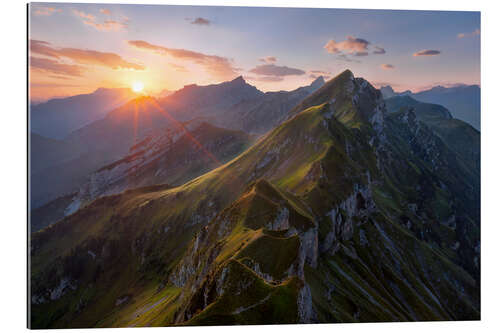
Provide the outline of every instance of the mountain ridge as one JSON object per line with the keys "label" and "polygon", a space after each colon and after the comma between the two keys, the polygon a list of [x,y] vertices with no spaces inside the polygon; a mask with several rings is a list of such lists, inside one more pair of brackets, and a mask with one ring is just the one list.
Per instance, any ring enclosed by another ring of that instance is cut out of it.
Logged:
{"label": "mountain ridge", "polygon": [[406,108],[389,114],[380,93],[367,82],[346,71],[315,92],[291,112],[291,116],[231,161],[177,187],[149,187],[100,198],[51,226],[33,234],[31,243],[32,263],[32,310],[34,327],[97,326],[140,326],[339,322],[479,319],[479,217],[479,181],[464,164],[458,163],[459,153],[451,150],[431,128],[418,119],[413,109]]}

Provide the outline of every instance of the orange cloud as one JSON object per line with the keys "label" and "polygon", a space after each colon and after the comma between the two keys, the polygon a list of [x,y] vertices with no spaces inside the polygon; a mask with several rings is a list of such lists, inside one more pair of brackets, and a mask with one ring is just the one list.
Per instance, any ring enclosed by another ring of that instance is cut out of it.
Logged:
{"label": "orange cloud", "polygon": [[58,9],[53,7],[35,7],[36,9],[34,13],[35,15],[40,16],[49,16],[55,13],[59,13],[62,12],[62,9]]}
{"label": "orange cloud", "polygon": [[97,23],[93,21],[84,21],[84,24],[91,26],[100,31],[118,31],[122,29],[126,28],[127,25],[124,23],[112,20],[107,20],[103,22],[105,23]]}
{"label": "orange cloud", "polygon": [[219,79],[229,79],[234,78],[237,74],[237,69],[233,67],[231,61],[227,58],[214,55],[207,55],[199,52],[183,49],[170,48],[152,44],[142,40],[137,40],[133,41],[128,41],[129,45],[141,50],[155,53],[160,55],[167,56],[181,60],[190,61],[202,66],[209,74]]}
{"label": "orange cloud", "polygon": [[126,61],[120,56],[114,53],[80,49],[74,48],[63,48],[57,49],[50,46],[50,43],[43,41],[35,40],[31,40],[30,47],[30,51],[33,53],[59,59],[60,58],[66,58],[80,64],[89,65],[94,65],[111,68],[115,70],[120,69],[144,70],[146,68],[142,65]]}
{"label": "orange cloud", "polygon": [[367,55],[368,47],[370,43],[369,41],[359,38],[356,38],[352,36],[347,36],[347,40],[338,42],[332,39],[327,42],[324,47],[329,53],[336,54],[344,52],[345,53],[354,55],[359,56],[363,56]]}
{"label": "orange cloud", "polygon": [[84,19],[91,20],[95,20],[96,17],[94,15],[86,13],[82,11],[77,10],[73,10],[73,12],[75,15]]}
{"label": "orange cloud", "polygon": [[380,67],[385,70],[390,70],[395,68],[395,66],[391,64],[382,64]]}
{"label": "orange cloud", "polygon": [[46,72],[53,74],[69,76],[82,76],[84,69],[83,67],[76,65],[72,65],[61,63],[55,60],[43,58],[36,57],[30,56],[30,65],[32,69],[38,70]]}

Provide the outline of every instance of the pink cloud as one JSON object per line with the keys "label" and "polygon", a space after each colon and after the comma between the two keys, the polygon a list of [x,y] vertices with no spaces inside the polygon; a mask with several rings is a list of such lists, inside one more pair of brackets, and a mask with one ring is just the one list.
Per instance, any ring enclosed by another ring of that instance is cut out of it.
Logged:
{"label": "pink cloud", "polygon": [[277,62],[277,57],[273,56],[269,56],[261,58],[260,57],[259,61],[270,64],[273,63]]}
{"label": "pink cloud", "polygon": [[122,69],[145,70],[145,66],[127,61],[120,56],[114,53],[83,49],[71,48],[53,48],[50,43],[44,41],[34,40],[30,40],[30,49],[31,53],[42,55],[57,59],[66,58],[80,64],[89,65],[94,65],[111,68],[112,69]]}
{"label": "pink cloud", "polygon": [[380,67],[385,70],[391,70],[395,68],[395,66],[391,64],[382,64]]}
{"label": "pink cloud", "polygon": [[347,36],[347,40],[338,42],[332,39],[327,42],[324,47],[329,53],[335,54],[344,53],[353,55],[362,56],[367,55],[368,47],[370,42],[364,39],[358,38],[351,36]]}
{"label": "pink cloud", "polygon": [[142,40],[135,40],[133,41],[128,41],[129,45],[141,50],[150,52],[165,56],[169,56],[176,59],[194,62],[196,64],[203,66],[208,73],[213,76],[220,79],[229,79],[234,78],[237,74],[237,69],[233,67],[232,63],[228,58],[215,55],[209,55],[194,51],[183,49],[170,48],[158,45],[152,44]]}
{"label": "pink cloud", "polygon": [[34,12],[35,15],[40,16],[50,16],[55,13],[59,13],[62,12],[62,9],[58,9],[53,7],[35,7],[36,9]]}
{"label": "pink cloud", "polygon": [[97,23],[93,21],[84,21],[84,24],[94,27],[96,30],[103,31],[118,31],[122,29],[126,28],[127,25],[124,23],[112,20],[107,20],[102,23]]}
{"label": "pink cloud", "polygon": [[84,69],[83,67],[77,65],[73,65],[61,63],[55,60],[43,58],[36,57],[30,56],[30,65],[32,69],[48,72],[53,74],[69,76],[82,76]]}
{"label": "pink cloud", "polygon": [[[82,11],[74,10],[74,14],[79,17],[83,19],[83,23],[88,26],[92,27],[99,31],[103,31],[107,32],[112,31],[119,31],[127,27],[128,18],[123,17],[122,21],[110,20],[105,20],[104,22],[100,23],[96,21],[96,16]],[[100,9],[100,13],[108,16],[112,13],[107,9]]]}
{"label": "pink cloud", "polygon": [[96,17],[94,15],[77,10],[73,10],[73,13],[77,16],[84,19],[91,20],[95,20]]}

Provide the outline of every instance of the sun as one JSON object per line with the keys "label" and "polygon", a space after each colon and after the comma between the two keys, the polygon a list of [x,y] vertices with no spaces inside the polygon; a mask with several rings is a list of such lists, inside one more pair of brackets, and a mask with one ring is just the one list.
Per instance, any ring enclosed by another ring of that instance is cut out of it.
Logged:
{"label": "sun", "polygon": [[137,81],[132,84],[132,90],[137,93],[141,92],[144,88],[144,84],[141,82]]}

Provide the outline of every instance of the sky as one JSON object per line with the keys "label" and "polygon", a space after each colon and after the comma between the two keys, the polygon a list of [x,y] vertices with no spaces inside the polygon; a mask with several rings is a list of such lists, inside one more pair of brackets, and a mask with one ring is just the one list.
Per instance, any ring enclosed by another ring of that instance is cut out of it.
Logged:
{"label": "sky", "polygon": [[349,68],[356,77],[363,77],[377,87],[390,84],[396,91],[408,90],[419,91],[438,85],[480,84],[480,12],[358,10],[348,9],[328,9],[146,5],[31,3],[29,32],[30,96],[33,101],[91,92],[99,88],[132,87],[133,83],[142,82],[147,93],[156,94],[163,90],[177,90],[188,84],[206,85],[231,80],[241,75],[249,83],[264,91],[290,90],[309,84],[320,75],[328,79]]}

